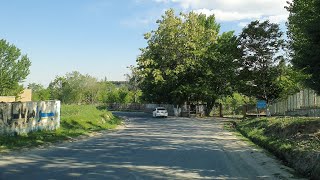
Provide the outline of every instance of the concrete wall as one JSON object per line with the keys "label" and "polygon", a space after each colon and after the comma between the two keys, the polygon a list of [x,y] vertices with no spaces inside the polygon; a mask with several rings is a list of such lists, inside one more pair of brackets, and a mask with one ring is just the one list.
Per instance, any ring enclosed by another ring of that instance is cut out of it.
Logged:
{"label": "concrete wall", "polygon": [[288,111],[284,114],[287,116],[300,116],[315,117],[320,117],[320,108],[313,108],[309,109],[299,109],[292,111]]}
{"label": "concrete wall", "polygon": [[155,108],[159,107],[163,107],[167,109],[168,113],[169,116],[173,116],[175,115],[174,112],[174,106],[169,104],[145,104],[144,112],[151,113],[152,113]]}
{"label": "concrete wall", "polygon": [[316,94],[313,90],[309,89],[305,89],[295,94],[290,96],[285,100],[280,101],[273,103],[269,106],[269,109],[271,113],[271,115],[279,115],[300,116],[320,116],[320,96]]}
{"label": "concrete wall", "polygon": [[26,102],[0,103],[0,134],[2,135],[6,134],[7,135],[24,134],[32,131],[43,130],[54,130],[60,127],[60,101],[42,101],[40,102]]}
{"label": "concrete wall", "polygon": [[116,103],[112,103],[107,106],[108,110],[112,110],[129,111],[142,111],[148,113],[152,113],[154,108],[159,107],[164,107],[167,109],[169,116],[173,116],[176,115],[175,110],[173,105],[165,104],[142,104],[136,103],[126,104]]}
{"label": "concrete wall", "polygon": [[[155,108],[158,107],[164,107],[167,109],[169,117],[170,116],[176,116],[189,117],[190,115],[189,113],[190,105],[176,106],[177,105],[167,104],[144,104],[134,103],[128,104],[114,103],[110,103],[112,104],[108,104],[108,110],[133,111],[142,111],[148,113],[152,113]],[[195,105],[194,113],[198,114],[196,115],[204,116],[205,112],[205,105]]]}

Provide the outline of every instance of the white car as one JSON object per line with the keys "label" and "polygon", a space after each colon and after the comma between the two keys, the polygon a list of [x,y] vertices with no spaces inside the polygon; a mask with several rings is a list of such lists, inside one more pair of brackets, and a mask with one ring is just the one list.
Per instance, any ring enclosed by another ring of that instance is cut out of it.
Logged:
{"label": "white car", "polygon": [[167,117],[168,116],[168,112],[167,112],[166,108],[162,107],[158,107],[154,109],[153,112],[153,117]]}

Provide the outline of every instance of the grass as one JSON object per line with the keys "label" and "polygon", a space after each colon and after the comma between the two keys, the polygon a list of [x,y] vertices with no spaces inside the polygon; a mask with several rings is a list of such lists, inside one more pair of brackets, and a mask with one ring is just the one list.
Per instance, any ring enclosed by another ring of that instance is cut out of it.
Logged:
{"label": "grass", "polygon": [[302,174],[315,178],[320,178],[320,160],[319,156],[320,152],[320,118],[294,117],[275,117],[269,118],[263,117],[265,118],[257,118],[247,119],[233,123],[236,130],[256,144],[268,150],[293,167]]}
{"label": "grass", "polygon": [[242,121],[237,124],[237,129],[254,141],[258,141],[262,146],[268,145],[274,147],[283,151],[291,151],[295,150],[306,151],[320,151],[320,119],[316,118],[289,117],[281,117],[279,118],[263,118],[251,119]]}
{"label": "grass", "polygon": [[259,147],[254,143],[247,137],[242,135],[236,128],[237,123],[233,120],[231,120],[229,121],[224,123],[224,129],[231,132],[241,140],[246,142],[251,146],[257,148],[255,147]]}
{"label": "grass", "polygon": [[118,118],[113,116],[111,112],[96,107],[92,105],[62,105],[61,110],[61,127],[54,131],[41,131],[33,132],[26,134],[15,136],[0,136],[0,152],[7,152],[11,150],[15,150],[23,148],[27,148],[45,145],[51,144],[52,143],[64,141],[81,135],[87,135],[93,132],[98,131],[116,128],[122,121]]}

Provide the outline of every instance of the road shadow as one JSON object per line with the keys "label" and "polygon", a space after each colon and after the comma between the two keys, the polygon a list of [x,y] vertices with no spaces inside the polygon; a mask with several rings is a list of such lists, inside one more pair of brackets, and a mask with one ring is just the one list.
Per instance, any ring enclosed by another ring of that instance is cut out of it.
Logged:
{"label": "road shadow", "polygon": [[151,118],[152,114],[115,112],[115,115],[126,118],[128,122],[125,129],[117,132],[108,133],[99,137],[66,145],[62,145],[49,149],[41,150],[37,150],[0,158],[0,179],[251,179],[264,178],[275,179],[290,176],[284,173],[277,165],[278,171],[273,169],[269,171],[270,167],[269,163],[275,163],[273,159],[264,157],[259,160],[249,159],[255,156],[262,156],[260,152],[249,147],[240,145],[237,139],[230,133],[221,130],[221,125],[218,121],[202,120],[196,120],[185,118]]}

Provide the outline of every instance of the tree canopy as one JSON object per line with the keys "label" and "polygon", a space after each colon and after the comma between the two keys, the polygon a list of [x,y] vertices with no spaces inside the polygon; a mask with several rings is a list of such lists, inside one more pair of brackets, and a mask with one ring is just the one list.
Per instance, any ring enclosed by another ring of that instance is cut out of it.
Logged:
{"label": "tree canopy", "polygon": [[282,37],[283,33],[281,32],[278,24],[270,23],[269,21],[265,21],[261,22],[257,20],[252,22],[246,27],[245,27],[240,35],[239,40],[243,55],[240,60],[239,79],[239,91],[244,94],[250,96],[254,96],[259,99],[262,99],[268,101],[278,98],[281,92],[281,89],[276,82],[279,75],[279,72],[277,68],[277,65],[282,58],[282,54],[285,43]]}
{"label": "tree canopy", "polygon": [[139,75],[143,78],[140,87],[143,92],[143,99],[149,102],[181,104],[192,101],[203,102],[212,105],[218,97],[226,94],[230,94],[231,82],[236,68],[232,62],[236,59],[239,54],[237,47],[237,39],[232,32],[227,32],[219,35],[220,26],[216,21],[213,15],[208,17],[202,14],[197,14],[193,12],[186,14],[181,13],[177,16],[171,8],[157,22],[159,28],[144,35],[149,46],[141,50],[141,54],[137,60]]}
{"label": "tree canopy", "polygon": [[[85,104],[108,103],[126,103],[133,102],[135,97],[135,102],[139,101],[139,94],[135,94],[131,91],[129,91],[129,86],[126,82],[122,85],[118,86],[110,82],[105,79],[100,81],[96,78],[87,74],[85,75],[79,72],[75,71],[74,72],[68,73],[63,76],[57,76],[49,85],[48,90],[50,94],[50,99],[60,99],[63,103],[72,104]],[[42,86],[39,86],[35,84],[30,84],[30,87],[37,90],[36,92],[40,92],[37,89],[41,89]]]}
{"label": "tree canopy", "polygon": [[288,36],[290,40],[291,49],[292,63],[295,68],[299,69],[308,74],[310,74],[310,78],[306,79],[305,83],[310,87],[320,93],[320,29],[320,0],[294,0],[288,5],[287,9],[290,13],[288,21]]}
{"label": "tree canopy", "polygon": [[30,83],[27,87],[32,90],[32,101],[38,101],[49,100],[50,98],[50,93],[49,89],[44,88],[44,86],[40,84],[32,83]]}
{"label": "tree canopy", "polygon": [[30,73],[29,68],[31,65],[31,63],[27,55],[22,55],[20,49],[19,49],[13,45],[8,43],[6,40],[1,39],[0,42],[0,96],[11,95],[17,95],[24,89],[18,84],[23,82],[29,74]]}

